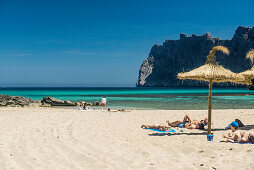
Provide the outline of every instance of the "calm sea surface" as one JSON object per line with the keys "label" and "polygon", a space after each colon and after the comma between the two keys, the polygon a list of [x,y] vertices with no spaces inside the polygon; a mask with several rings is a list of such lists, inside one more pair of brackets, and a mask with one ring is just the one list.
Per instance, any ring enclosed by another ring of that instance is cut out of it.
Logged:
{"label": "calm sea surface", "polygon": [[[85,101],[89,102],[100,101],[102,96],[106,96],[108,100],[107,107],[121,109],[119,108],[132,109],[168,109],[172,110],[195,109],[207,109],[208,101],[208,88],[0,88],[0,94],[4,94],[8,95],[28,97],[35,100],[41,100],[45,96],[51,96],[61,100],[80,101]],[[214,88],[213,93],[213,109],[254,109],[254,91],[249,90],[246,88]]]}

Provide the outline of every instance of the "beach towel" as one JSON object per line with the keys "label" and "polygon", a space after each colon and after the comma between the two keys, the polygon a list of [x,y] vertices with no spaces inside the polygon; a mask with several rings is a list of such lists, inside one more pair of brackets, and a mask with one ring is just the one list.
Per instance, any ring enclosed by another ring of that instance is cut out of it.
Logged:
{"label": "beach towel", "polygon": [[231,142],[229,143],[233,143],[244,144],[254,144],[252,143],[243,143],[235,142]]}
{"label": "beach towel", "polygon": [[177,132],[173,129],[169,129],[168,131],[161,131],[157,129],[153,129],[145,128],[143,129],[155,131],[161,133],[167,133],[168,132],[175,133]]}

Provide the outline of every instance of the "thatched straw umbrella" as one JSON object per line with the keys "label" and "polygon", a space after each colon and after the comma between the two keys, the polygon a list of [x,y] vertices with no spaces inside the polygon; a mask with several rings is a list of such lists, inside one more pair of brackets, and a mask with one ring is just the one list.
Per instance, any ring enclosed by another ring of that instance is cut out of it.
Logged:
{"label": "thatched straw umbrella", "polygon": [[210,51],[206,61],[205,65],[200,66],[200,67],[188,72],[182,73],[178,73],[177,77],[180,79],[191,79],[204,81],[208,81],[209,83],[209,93],[208,114],[208,134],[211,134],[211,118],[212,98],[212,83],[215,82],[232,82],[237,83],[244,80],[244,76],[238,75],[223,67],[217,64],[215,60],[215,56],[214,56],[216,51],[220,51],[228,55],[229,54],[229,50],[225,47],[221,46],[216,46]]}
{"label": "thatched straw umbrella", "polygon": [[245,76],[243,77],[245,77],[245,81],[243,83],[250,85],[252,85],[252,81],[254,78],[254,67],[253,63],[254,59],[254,49],[250,50],[246,55],[246,58],[251,60],[252,65],[253,65],[251,69],[245,71],[238,74]]}

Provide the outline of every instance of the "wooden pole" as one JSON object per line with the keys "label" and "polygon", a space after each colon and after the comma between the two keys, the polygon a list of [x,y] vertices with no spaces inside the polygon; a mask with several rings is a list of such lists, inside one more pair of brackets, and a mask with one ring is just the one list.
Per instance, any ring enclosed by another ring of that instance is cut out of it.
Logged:
{"label": "wooden pole", "polygon": [[209,90],[208,105],[208,134],[211,134],[211,116],[212,102],[212,82],[213,84],[212,79],[209,79]]}

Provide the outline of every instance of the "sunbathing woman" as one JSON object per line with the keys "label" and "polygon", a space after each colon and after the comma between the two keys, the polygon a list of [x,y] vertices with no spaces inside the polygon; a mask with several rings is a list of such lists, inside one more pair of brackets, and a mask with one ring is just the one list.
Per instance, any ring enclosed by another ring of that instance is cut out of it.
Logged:
{"label": "sunbathing woman", "polygon": [[178,121],[172,122],[166,121],[166,124],[167,122],[169,126],[176,127],[182,127],[180,128],[186,127],[188,129],[204,129],[204,126],[208,124],[207,123],[208,119],[206,118],[203,120],[197,121],[199,120],[192,120],[189,115],[185,115],[182,121],[180,120],[176,120]]}
{"label": "sunbathing woman", "polygon": [[242,132],[238,131],[239,126],[237,122],[232,122],[230,125],[231,131],[232,129],[233,135],[231,136],[222,135],[224,136],[222,137],[227,139],[227,142],[233,142],[246,143],[251,142],[249,143],[254,143],[254,132]]}
{"label": "sunbathing woman", "polygon": [[169,130],[170,127],[160,124],[161,125],[155,124],[153,125],[142,125],[141,128],[155,129],[157,129],[161,131],[165,131]]}
{"label": "sunbathing woman", "polygon": [[232,134],[234,135],[229,136],[223,135],[223,138],[227,138],[227,142],[231,142],[246,143],[253,143],[254,145],[254,132],[243,132],[237,131]]}

